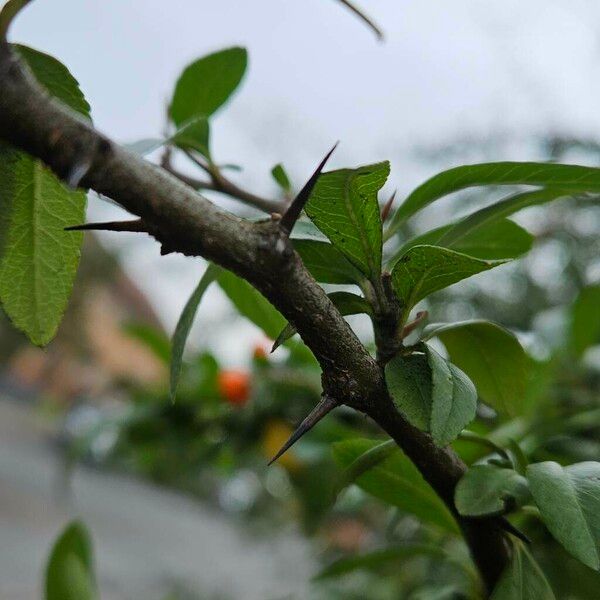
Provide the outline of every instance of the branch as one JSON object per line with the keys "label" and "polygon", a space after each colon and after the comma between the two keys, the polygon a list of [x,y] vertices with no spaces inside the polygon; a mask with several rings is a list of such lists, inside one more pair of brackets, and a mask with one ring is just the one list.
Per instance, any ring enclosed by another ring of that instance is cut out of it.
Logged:
{"label": "branch", "polygon": [[411,426],[396,409],[388,393],[382,368],[371,356],[324,292],[307,271],[277,219],[251,223],[222,210],[169,173],[118,146],[44,92],[4,42],[0,42],[0,139],[40,159],[60,177],[66,179],[74,172],[81,173],[80,185],[110,197],[142,220],[147,229],[163,246],[163,250],[203,257],[231,270],[248,281],[264,294],[297,330],[320,363],[324,395],[368,415],[396,441],[455,515],[488,589],[492,589],[507,561],[507,551],[502,531],[494,519],[469,520],[457,515],[453,501],[454,487],[467,469],[452,450],[435,446],[430,436]]}

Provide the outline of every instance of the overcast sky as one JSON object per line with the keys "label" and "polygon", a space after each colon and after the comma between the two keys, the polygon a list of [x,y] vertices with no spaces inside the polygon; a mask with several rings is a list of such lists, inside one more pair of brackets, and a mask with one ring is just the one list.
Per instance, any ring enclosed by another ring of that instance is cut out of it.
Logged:
{"label": "overcast sky", "polygon": [[[274,163],[282,161],[299,184],[334,141],[342,140],[331,165],[350,166],[388,158],[393,162],[389,187],[406,192],[437,168],[452,166],[453,156],[437,165],[421,165],[415,160],[414,147],[434,147],[461,137],[515,136],[516,141],[495,158],[519,160],[540,158],[526,139],[550,133],[600,137],[600,4],[595,0],[357,0],[386,31],[385,43],[378,43],[372,33],[335,0],[41,0],[36,0],[20,16],[13,30],[13,40],[52,53],[73,71],[91,105],[96,126],[120,142],[159,135],[174,81],[184,66],[205,53],[235,44],[249,48],[250,70],[237,96],[215,119],[212,131],[216,160],[244,165],[240,181],[263,194],[275,192],[268,173]],[[116,242],[110,235],[104,238],[111,247],[118,243],[129,270],[140,274],[140,283],[161,308],[167,326],[171,328],[202,268],[202,263],[180,257],[159,258],[157,243],[133,237]],[[228,310],[214,292],[199,318]],[[107,209],[91,201],[90,216],[107,215]],[[244,335],[257,337],[250,327]]]}

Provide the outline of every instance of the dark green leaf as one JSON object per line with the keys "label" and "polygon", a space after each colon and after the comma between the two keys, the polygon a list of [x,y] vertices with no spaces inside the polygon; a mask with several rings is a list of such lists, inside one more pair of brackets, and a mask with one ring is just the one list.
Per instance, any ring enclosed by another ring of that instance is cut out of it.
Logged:
{"label": "dark green leaf", "polygon": [[328,242],[311,239],[293,239],[293,244],[295,249],[301,257],[306,267],[314,278],[318,281],[323,283],[338,284],[359,284],[365,277],[344,256],[337,248]]}
{"label": "dark green leaf", "polygon": [[455,502],[457,510],[464,516],[479,517],[486,515],[497,515],[505,513],[527,502],[530,497],[527,481],[524,477],[512,469],[502,468],[491,465],[476,465],[471,467],[458,483],[455,493]]}
{"label": "dark green leaf", "polygon": [[524,546],[517,541],[514,545],[513,553],[510,564],[505,570],[491,596],[491,600],[555,600],[555,596],[544,574],[535,560]]}
{"label": "dark green leaf", "polygon": [[436,200],[451,193],[470,187],[496,185],[523,185],[551,187],[560,195],[567,195],[580,192],[600,192],[600,169],[582,166],[551,163],[511,162],[496,162],[461,166],[439,173],[414,190],[394,214],[390,227],[390,233],[395,232],[406,219]]}
{"label": "dark green leaf", "polygon": [[174,401],[182,365],[182,360],[186,342],[200,302],[206,290],[213,281],[218,278],[223,271],[217,266],[210,263],[201,279],[185,306],[178,321],[172,340],[171,364],[170,369],[170,390],[171,400]]}
{"label": "dark green leaf", "polygon": [[93,569],[92,547],[88,532],[84,525],[79,522],[74,522],[66,528],[53,547],[46,570],[45,591],[45,600],[94,600],[98,598],[96,590]]}
{"label": "dark green leaf", "polygon": [[533,497],[540,511],[541,517],[551,533],[570,553],[587,566],[596,570],[600,569],[600,462],[584,462],[564,467],[554,462],[533,463],[527,467],[526,474]]}
{"label": "dark green leaf", "polygon": [[282,164],[276,164],[271,171],[271,175],[284,192],[289,193],[291,190],[291,184],[288,176]]}
{"label": "dark green leaf", "polygon": [[[358,477],[355,483],[364,490],[372,495],[417,517],[424,522],[434,524],[454,533],[458,531],[456,523],[451,514],[442,501],[424,480],[418,470],[412,463],[398,448],[393,454],[379,464]],[[335,459],[343,467],[347,467],[368,450],[379,445],[381,441],[362,439],[354,439],[334,444],[333,449]]]}
{"label": "dark green leaf", "polygon": [[392,282],[398,298],[405,308],[406,313],[419,301],[434,292],[440,290],[471,276],[505,263],[506,261],[494,261],[477,259],[445,248],[424,245],[410,248],[398,261],[392,269]]}
{"label": "dark green leaf", "polygon": [[209,142],[210,132],[208,119],[203,116],[196,116],[183,123],[179,129],[174,133],[168,141],[174,145],[185,150],[194,150],[207,157],[210,157]]}
{"label": "dark green leaf", "polygon": [[345,169],[329,172],[321,175],[305,208],[307,214],[315,224],[350,261],[363,273],[372,279],[378,279],[381,271],[382,241],[380,210],[376,194],[386,182],[390,168],[388,161],[376,164],[355,169]]}
{"label": "dark green leaf", "polygon": [[482,321],[467,321],[444,325],[433,325],[426,328],[426,340],[436,335],[443,342],[448,351],[451,360],[465,372],[474,383],[481,399],[499,412],[513,416],[520,414],[523,409],[521,405],[525,392],[527,380],[527,371],[528,357],[517,339],[512,333],[493,323]]}
{"label": "dark green leaf", "polygon": [[571,343],[574,350],[577,354],[581,354],[590,346],[600,343],[600,285],[586,287],[581,290],[572,308],[571,335]]}
{"label": "dark green leaf", "polygon": [[179,127],[190,118],[203,115],[208,117],[227,101],[238,86],[242,79],[247,67],[247,52],[244,48],[234,47],[211,54],[196,61],[187,67],[177,81],[170,109],[171,118]]}
{"label": "dark green leaf", "polygon": [[269,302],[264,296],[248,283],[235,275],[231,271],[222,270],[218,277],[218,283],[234,305],[239,313],[251,321],[258,327],[262,329],[269,338],[275,339],[286,324],[286,320]]}

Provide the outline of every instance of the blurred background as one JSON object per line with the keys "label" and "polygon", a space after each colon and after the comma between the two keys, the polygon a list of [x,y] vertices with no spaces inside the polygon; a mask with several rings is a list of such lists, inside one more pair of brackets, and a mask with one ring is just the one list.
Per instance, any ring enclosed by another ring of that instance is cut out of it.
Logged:
{"label": "blurred background", "polygon": [[[238,315],[218,286],[212,286],[201,304],[191,336],[177,405],[167,401],[169,339],[181,310],[205,268],[202,260],[173,255],[161,257],[159,245],[144,235],[107,233],[87,236],[74,296],[57,338],[44,350],[34,348],[0,316],[0,579],[0,598],[39,598],[44,562],[53,539],[71,515],[82,515],[94,536],[102,598],[160,599],[409,598],[412,578],[396,565],[387,579],[365,571],[340,579],[311,580],[331,559],[376,547],[383,539],[423,535],[415,518],[388,509],[353,486],[332,507],[331,481],[337,471],[328,446],[353,434],[375,437],[377,432],[351,412],[337,411],[273,468],[265,464],[320,395],[319,371],[308,351],[299,342],[270,356],[270,342],[263,332]],[[596,165],[600,154],[600,6],[591,0],[506,2],[362,0],[362,6],[385,31],[384,43],[335,0],[188,1],[37,1],[17,20],[12,39],[54,55],[70,68],[88,99],[96,127],[121,143],[163,135],[166,107],[179,72],[194,59],[227,46],[240,45],[249,49],[250,68],[238,94],[212,121],[213,155],[217,161],[241,166],[228,176],[246,189],[271,198],[280,194],[269,173],[274,164],[283,162],[297,190],[332,143],[342,141],[330,164],[333,169],[390,159],[393,169],[383,197],[397,189],[400,199],[431,174],[458,164],[496,160],[551,160]],[[575,200],[519,213],[514,219],[537,237],[534,248],[525,258],[436,294],[428,306],[433,321],[490,318],[514,330],[540,367],[531,392],[544,410],[513,426],[512,434],[533,455],[561,460],[599,460],[600,428],[596,426],[600,372],[600,347],[593,345],[575,361],[565,345],[572,309],[582,289],[600,281],[600,205]],[[469,192],[437,204],[412,221],[413,233],[423,232],[499,196]],[[554,558],[572,568],[571,598],[596,598],[597,576],[560,555],[549,539]],[[122,219],[122,210],[90,194],[88,220]],[[252,218],[257,214],[231,198],[207,190],[206,195],[227,208]],[[566,414],[591,414],[567,432],[555,433]],[[350,321],[367,340],[369,325],[359,316]]]}

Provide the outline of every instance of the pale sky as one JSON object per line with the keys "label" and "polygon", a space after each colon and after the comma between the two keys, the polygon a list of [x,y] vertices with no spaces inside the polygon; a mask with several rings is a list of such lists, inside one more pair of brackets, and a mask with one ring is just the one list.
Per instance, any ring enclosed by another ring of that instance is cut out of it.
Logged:
{"label": "pale sky", "polygon": [[[177,75],[187,63],[209,52],[232,45],[247,46],[251,65],[239,93],[212,123],[213,150],[218,161],[239,163],[245,167],[239,181],[261,193],[275,193],[268,171],[275,162],[283,161],[297,184],[302,181],[334,141],[342,141],[331,166],[353,166],[389,158],[393,162],[389,186],[405,193],[436,170],[452,166],[455,157],[425,166],[417,160],[413,149],[434,147],[464,136],[484,139],[497,134],[516,138],[494,159],[539,159],[528,139],[550,133],[600,137],[600,3],[593,0],[357,0],[385,31],[386,41],[378,44],[373,34],[335,0],[86,0],[35,0],[19,18],[12,32],[13,40],[46,51],[64,62],[80,82],[98,128],[121,142],[160,135],[164,111]],[[126,266],[160,308],[167,327],[171,328],[202,270],[202,262],[178,257],[160,258],[157,244],[148,239],[108,235],[102,239],[112,248],[118,245]],[[219,336],[206,325],[230,313],[214,290],[200,310],[195,336],[218,344]],[[91,200],[89,218],[112,216],[115,209]],[[246,339],[258,338],[250,326],[235,331]]]}

